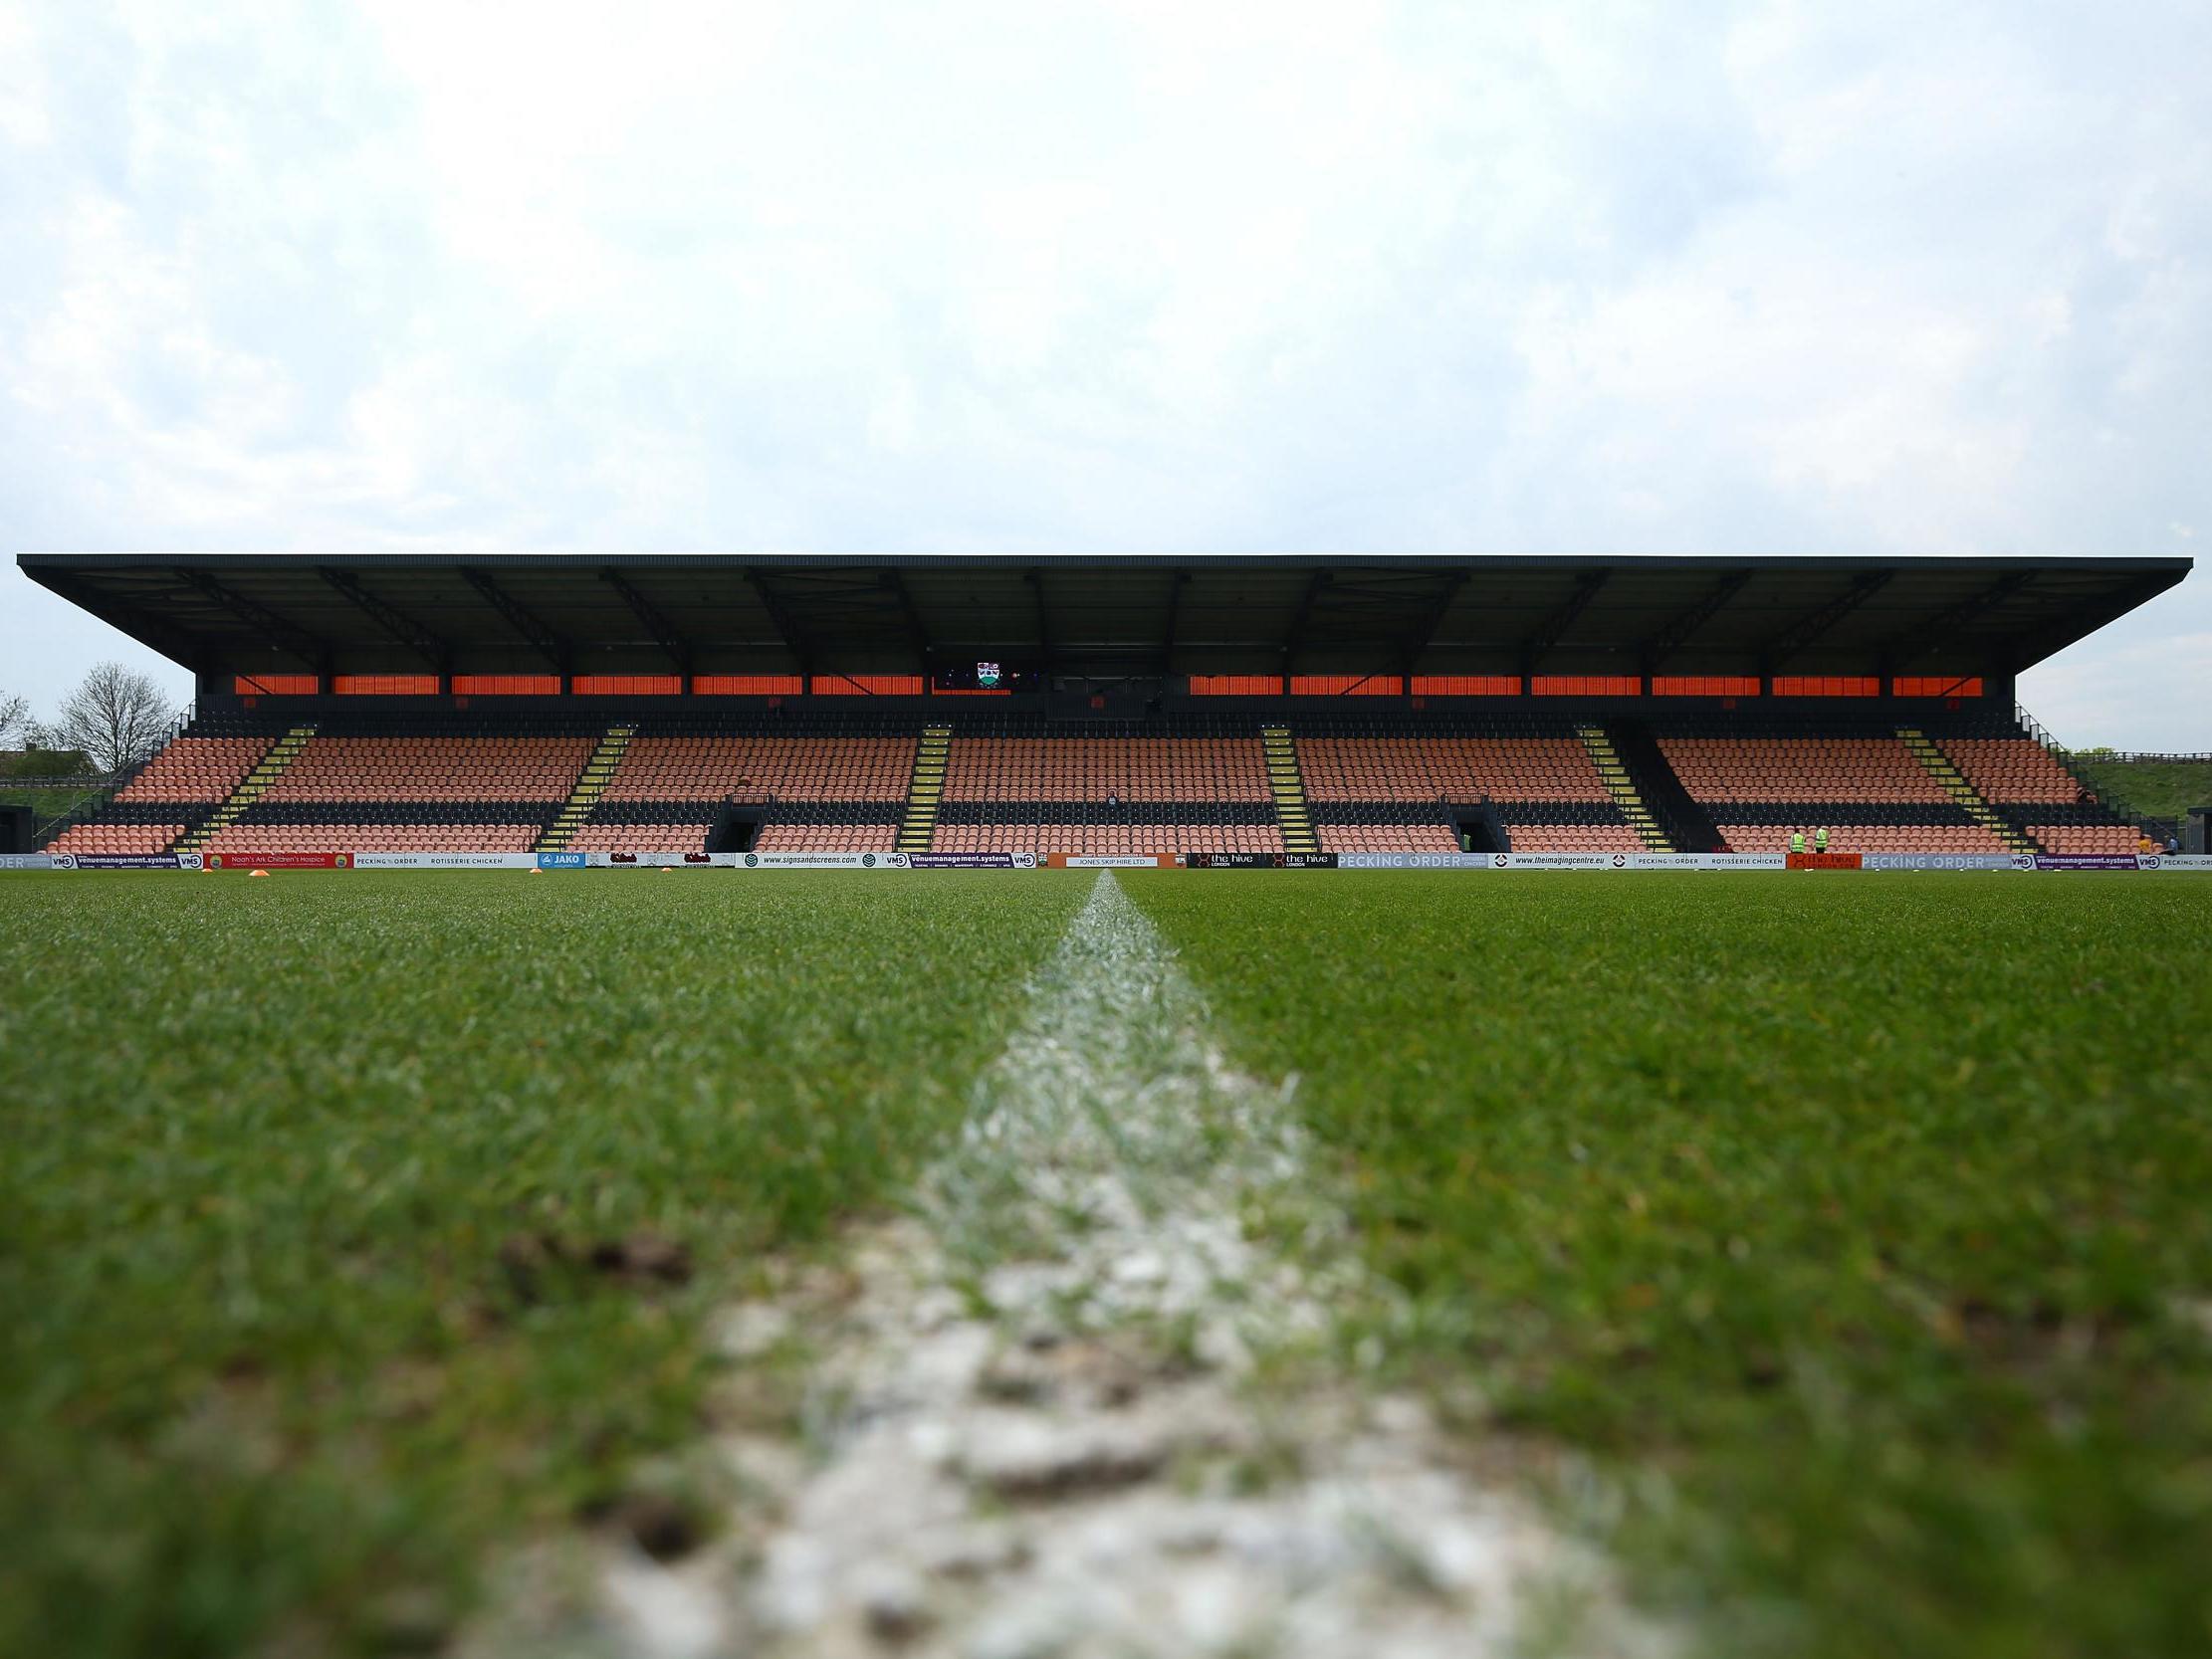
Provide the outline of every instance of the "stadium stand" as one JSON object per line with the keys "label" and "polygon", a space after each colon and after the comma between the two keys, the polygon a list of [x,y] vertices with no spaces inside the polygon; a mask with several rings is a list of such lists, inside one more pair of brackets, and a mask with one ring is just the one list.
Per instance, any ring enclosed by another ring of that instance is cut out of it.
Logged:
{"label": "stadium stand", "polygon": [[199,716],[106,802],[40,832],[55,848],[394,849],[1010,851],[1705,851],[1783,846],[1793,828],[1827,828],[1832,849],[2006,852],[2130,848],[2134,829],[2068,772],[2063,754],[2012,710],[2018,674],[2183,580],[2187,559],[994,556],[406,554],[19,554],[24,574],[191,671]]}
{"label": "stadium stand", "polygon": [[275,740],[275,733],[264,735],[220,736],[180,735],[159,751],[115,797],[117,801],[206,804],[211,806],[225,800]]}
{"label": "stadium stand", "polygon": [[[553,845],[585,852],[698,852],[735,816],[758,851],[893,851],[923,767],[923,720],[908,716],[640,711],[617,741],[603,719],[558,711],[407,715],[386,710],[325,719],[312,735],[286,737],[287,718],[224,710],[193,723],[97,813],[51,837],[54,852],[154,853],[184,843],[208,851],[522,851]],[[1647,845],[1570,717],[1367,714],[1291,719],[1297,780],[1271,768],[1255,718],[1184,715],[1073,724],[1019,716],[941,716],[942,792],[927,826],[937,852],[1284,852],[1286,814],[1305,810],[1321,851],[1455,851],[1468,844],[1538,852],[1634,852]],[[1795,829],[1828,828],[1832,851],[2129,852],[2137,832],[2016,722],[1973,716],[1919,729],[1768,710],[1755,716],[1654,715],[1642,726],[1647,781],[1681,794],[1727,850],[1779,851]],[[1492,815],[1495,842],[1462,841],[1474,813]],[[592,755],[602,755],[603,780],[578,788]],[[281,771],[273,758],[278,742],[301,744]]]}
{"label": "stadium stand", "polygon": [[1922,851],[2002,854],[2012,850],[1998,832],[1974,819],[1948,792],[1894,730],[1863,723],[1785,729],[1769,715],[1749,732],[1724,730],[1713,721],[1694,718],[1658,735],[1659,751],[1689,797],[1710,817],[1726,850],[1755,853],[1787,850],[1793,831],[1829,830],[1829,850],[1837,852]]}
{"label": "stadium stand", "polygon": [[763,851],[890,851],[915,762],[915,733],[859,718],[844,723],[828,716],[809,721],[691,718],[643,720],[588,820],[567,842],[572,851],[702,852],[724,808],[732,803],[766,808],[754,848]]}
{"label": "stadium stand", "polygon": [[951,739],[931,849],[940,852],[1063,852],[1083,854],[1208,851],[1278,852],[1285,848],[1257,726],[1247,722],[1197,717],[1134,725],[1101,723],[1072,733],[1056,733],[1034,721],[971,722]]}
{"label": "stadium stand", "polygon": [[1571,721],[1504,717],[1488,722],[1461,721],[1417,730],[1385,718],[1373,717],[1308,732],[1314,722],[1300,723],[1297,756],[1323,851],[1454,851],[1460,847],[1451,806],[1491,803],[1509,827],[1512,848],[1528,851],[1638,851],[1645,845],[1621,811]]}
{"label": "stadium stand", "polygon": [[1988,802],[2032,841],[2048,852],[2068,854],[2126,853],[2135,851],[2139,831],[2102,802],[2050,750],[2028,733],[2017,728],[1941,737],[1937,745]]}

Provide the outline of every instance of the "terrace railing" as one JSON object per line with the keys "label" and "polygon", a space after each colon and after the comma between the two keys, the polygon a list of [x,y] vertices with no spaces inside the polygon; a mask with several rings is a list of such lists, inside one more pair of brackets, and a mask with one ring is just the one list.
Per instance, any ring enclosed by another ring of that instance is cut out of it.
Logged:
{"label": "terrace railing", "polygon": [[2122,797],[2089,782],[2076,767],[2072,757],[2073,751],[2061,743],[2032,715],[2016,702],[2015,719],[2023,728],[2054,756],[2080,789],[2089,793],[2099,802],[2129,822],[2141,827],[2163,823],[2139,812]]}

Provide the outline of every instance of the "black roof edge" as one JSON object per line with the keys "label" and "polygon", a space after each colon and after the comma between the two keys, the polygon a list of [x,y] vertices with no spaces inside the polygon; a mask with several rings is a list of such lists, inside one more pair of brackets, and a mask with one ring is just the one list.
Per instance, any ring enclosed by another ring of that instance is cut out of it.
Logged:
{"label": "black roof edge", "polygon": [[1105,567],[1221,568],[1254,564],[1299,568],[1377,566],[1454,570],[1472,567],[1577,568],[1646,564],[1704,569],[1814,568],[1824,566],[1894,564],[1907,569],[2088,568],[2148,573],[2171,569],[2178,580],[2194,566],[2190,555],[1816,554],[1396,554],[1392,553],[1133,554],[988,552],[904,554],[686,551],[682,552],[505,551],[495,552],[176,552],[119,550],[76,552],[26,551],[16,554],[20,568],[233,567],[245,565],[436,567],[572,564],[614,567],[744,566],[765,565],[863,568],[921,568],[968,564],[1026,566],[1061,562]]}

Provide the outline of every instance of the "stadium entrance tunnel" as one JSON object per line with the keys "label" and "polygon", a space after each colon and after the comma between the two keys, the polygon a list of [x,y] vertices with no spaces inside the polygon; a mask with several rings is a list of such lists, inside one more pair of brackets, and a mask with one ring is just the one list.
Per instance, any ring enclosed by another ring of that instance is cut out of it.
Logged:
{"label": "stadium entrance tunnel", "polygon": [[0,805],[0,854],[26,854],[37,851],[34,816],[30,807],[5,805]]}
{"label": "stadium entrance tunnel", "polygon": [[708,835],[706,850],[711,853],[740,853],[754,851],[769,810],[763,806],[742,806],[732,803],[723,805]]}
{"label": "stadium entrance tunnel", "polygon": [[1453,821],[1462,851],[1473,853],[1511,852],[1510,835],[1502,816],[1494,804],[1485,803],[1475,808],[1462,808],[1455,812]]}

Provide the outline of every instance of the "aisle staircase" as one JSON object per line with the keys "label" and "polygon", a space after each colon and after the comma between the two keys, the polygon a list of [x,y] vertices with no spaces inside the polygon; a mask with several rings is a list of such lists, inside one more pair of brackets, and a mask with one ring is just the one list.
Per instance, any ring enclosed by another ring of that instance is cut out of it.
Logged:
{"label": "aisle staircase", "polygon": [[1318,846],[1296,756],[1295,744],[1287,726],[1262,726],[1261,734],[1272,795],[1286,853],[1314,853]]}
{"label": "aisle staircase", "polygon": [[564,851],[605,792],[636,729],[634,725],[610,726],[587,760],[561,809],[536,845],[538,851]]}
{"label": "aisle staircase", "polygon": [[910,854],[930,852],[943,791],[952,729],[948,725],[927,726],[918,746],[903,819],[896,843],[897,851]]}
{"label": "aisle staircase", "polygon": [[1897,726],[1896,735],[1943,790],[1977,824],[1999,837],[2010,852],[2031,855],[2042,850],[2039,845],[1997,811],[1973,786],[1944,752],[1917,727]]}
{"label": "aisle staircase", "polygon": [[1673,848],[1636,786],[1612,739],[1603,726],[1595,724],[1578,724],[1576,729],[1608,792],[1647,850],[1657,852],[1672,852]]}
{"label": "aisle staircase", "polygon": [[312,738],[318,728],[312,724],[291,726],[262,756],[208,819],[179,839],[173,850],[180,852],[200,852],[217,833],[232,826],[290,766]]}

